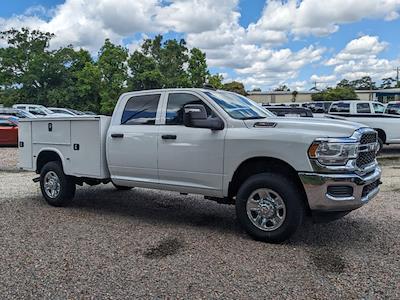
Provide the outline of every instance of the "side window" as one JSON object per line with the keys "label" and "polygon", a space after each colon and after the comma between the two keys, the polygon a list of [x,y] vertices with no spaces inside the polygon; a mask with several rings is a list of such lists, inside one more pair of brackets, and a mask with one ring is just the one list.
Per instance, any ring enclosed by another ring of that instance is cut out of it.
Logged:
{"label": "side window", "polygon": [[350,113],[350,104],[348,103],[342,103],[338,102],[340,103],[333,103],[330,108],[330,112],[339,113]]}
{"label": "side window", "polygon": [[373,105],[375,113],[382,113],[380,114],[384,113],[385,109],[385,106],[381,104],[375,103],[373,103]]}
{"label": "side window", "polygon": [[147,95],[137,96],[132,97],[128,100],[124,109],[121,121],[121,125],[155,125],[157,110],[160,97],[160,94],[155,94],[151,95]]}
{"label": "side window", "polygon": [[371,113],[370,103],[357,103],[357,113]]}
{"label": "side window", "polygon": [[13,125],[10,121],[6,120],[0,120],[0,126],[3,127],[13,127]]}
{"label": "side window", "polygon": [[188,104],[201,104],[205,106],[207,114],[209,118],[212,114],[212,110],[201,100],[197,97],[191,94],[185,93],[171,93],[168,97],[166,116],[166,125],[183,125],[183,107]]}

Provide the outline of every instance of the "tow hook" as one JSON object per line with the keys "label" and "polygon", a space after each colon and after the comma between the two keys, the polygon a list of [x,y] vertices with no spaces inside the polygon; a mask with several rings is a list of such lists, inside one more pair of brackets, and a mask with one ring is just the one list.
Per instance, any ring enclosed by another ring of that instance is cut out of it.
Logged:
{"label": "tow hook", "polygon": [[33,178],[32,181],[36,183],[40,181],[40,177],[35,177],[37,178]]}

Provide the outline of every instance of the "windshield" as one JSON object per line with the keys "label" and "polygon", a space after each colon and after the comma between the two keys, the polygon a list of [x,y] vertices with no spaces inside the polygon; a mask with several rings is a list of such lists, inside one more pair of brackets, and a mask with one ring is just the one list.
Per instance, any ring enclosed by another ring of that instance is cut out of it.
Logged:
{"label": "windshield", "polygon": [[246,120],[247,119],[260,119],[268,117],[273,117],[274,115],[251,100],[241,95],[235,93],[218,91],[208,91],[204,93],[213,100],[226,112],[233,118],[236,119]]}
{"label": "windshield", "polygon": [[400,103],[395,103],[397,104],[388,104],[388,105],[386,109],[386,113],[389,114],[393,114],[400,115]]}

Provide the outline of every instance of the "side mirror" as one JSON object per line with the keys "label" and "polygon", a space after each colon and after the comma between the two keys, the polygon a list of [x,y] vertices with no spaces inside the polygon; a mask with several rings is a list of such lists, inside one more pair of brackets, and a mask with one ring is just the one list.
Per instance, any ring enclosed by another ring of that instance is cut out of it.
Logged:
{"label": "side mirror", "polygon": [[213,130],[221,130],[224,128],[224,124],[222,120],[218,117],[208,118],[206,109],[204,105],[198,104],[189,104],[184,106],[184,115],[183,119],[185,127],[206,128]]}

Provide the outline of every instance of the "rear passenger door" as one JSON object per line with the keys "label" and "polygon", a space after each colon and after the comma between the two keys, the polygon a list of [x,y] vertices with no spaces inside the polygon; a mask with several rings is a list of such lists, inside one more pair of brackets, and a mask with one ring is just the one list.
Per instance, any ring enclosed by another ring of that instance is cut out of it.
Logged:
{"label": "rear passenger door", "polygon": [[157,155],[158,130],[157,121],[159,118],[158,108],[162,93],[152,94],[136,95],[124,100],[120,103],[124,108],[122,114],[117,116],[113,120],[107,135],[107,156],[109,169],[114,182],[121,185],[141,186],[158,182]]}
{"label": "rear passenger door", "polygon": [[219,196],[222,191],[223,163],[224,141],[226,130],[213,130],[202,128],[185,127],[183,123],[183,107],[187,104],[203,104],[206,108],[208,115],[212,116],[216,114],[215,110],[195,93],[185,92],[170,92],[165,99],[163,110],[163,116],[159,130],[158,145],[158,163],[160,184],[164,184],[167,188],[185,192],[187,187],[189,192],[197,192],[212,196],[214,195]]}

